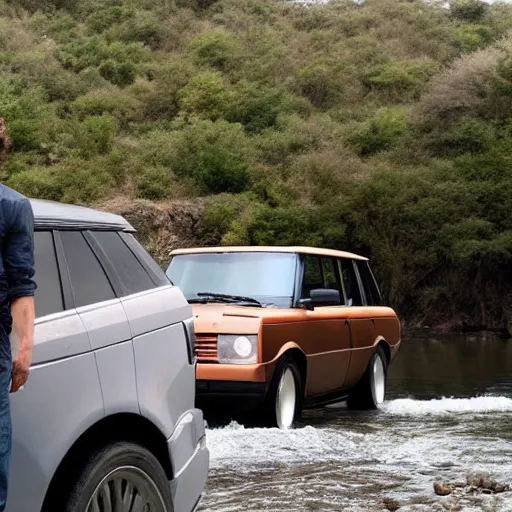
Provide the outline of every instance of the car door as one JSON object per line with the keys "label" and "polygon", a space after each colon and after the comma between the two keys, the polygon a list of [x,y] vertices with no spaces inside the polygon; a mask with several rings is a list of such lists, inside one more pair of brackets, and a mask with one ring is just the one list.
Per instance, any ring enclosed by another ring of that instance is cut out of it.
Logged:
{"label": "car door", "polygon": [[129,412],[138,413],[134,358],[131,333],[124,308],[114,289],[113,277],[106,276],[105,264],[101,259],[101,251],[90,238],[87,231],[61,231],[59,236],[66,259],[73,299],[78,313],[86,328],[96,359],[103,392],[106,413]]}
{"label": "car door", "polygon": [[[195,386],[195,366],[192,360],[183,321],[192,319],[192,309],[178,288],[172,286],[165,274],[149,256],[132,235],[127,233],[103,231],[91,231],[86,235],[101,253],[101,260],[105,262],[107,271],[126,314],[133,341],[133,353],[135,358],[137,390],[140,412],[158,426],[165,435],[171,435],[174,425],[182,411],[189,409],[194,402]],[[162,391],[155,394],[155,389]]]}
{"label": "car door", "polygon": [[361,378],[367,367],[375,346],[376,338],[375,322],[373,316],[373,312],[372,308],[368,306],[367,299],[357,265],[356,260],[341,258],[337,260],[342,277],[347,299],[347,314],[350,325],[351,341],[351,352],[350,363],[345,382],[344,387],[348,389],[354,387]]}
{"label": "car door", "polygon": [[[304,344],[308,358],[308,376],[306,386],[306,392],[307,396],[329,393],[341,389],[344,383],[350,360],[350,337],[349,324],[346,320],[345,308],[341,304],[317,307],[312,310],[304,310],[300,336]],[[302,298],[308,298],[311,290],[317,288],[329,288],[338,290],[343,299],[343,290],[334,258],[311,255],[304,255],[303,260],[304,267],[301,294]]]}
{"label": "car door", "polygon": [[37,231],[34,236],[35,256],[35,280],[38,286],[35,293],[36,315],[34,335],[34,355],[30,377],[24,389],[10,396],[13,431],[9,494],[7,509],[12,512],[40,511],[48,485],[58,465],[71,445],[88,426],[102,417],[104,413],[102,395],[94,356],[86,329],[72,302],[68,277],[60,246],[56,247],[53,231]]}

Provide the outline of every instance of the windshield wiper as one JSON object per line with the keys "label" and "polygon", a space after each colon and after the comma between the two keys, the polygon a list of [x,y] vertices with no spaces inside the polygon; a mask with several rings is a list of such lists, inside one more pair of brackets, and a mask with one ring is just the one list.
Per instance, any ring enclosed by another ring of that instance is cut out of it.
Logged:
{"label": "windshield wiper", "polygon": [[263,305],[259,301],[254,298],[234,295],[217,293],[211,292],[200,292],[196,294],[197,298],[191,299],[187,302],[192,303],[221,302],[233,303],[240,304],[257,306],[262,307]]}

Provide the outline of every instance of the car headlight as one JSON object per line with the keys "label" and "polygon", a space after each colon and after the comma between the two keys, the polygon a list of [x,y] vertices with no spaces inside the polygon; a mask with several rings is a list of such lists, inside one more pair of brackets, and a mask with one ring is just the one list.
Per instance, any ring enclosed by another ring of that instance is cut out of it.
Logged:
{"label": "car headlight", "polygon": [[253,364],[257,362],[258,351],[257,348],[257,335],[221,335],[218,336],[218,359],[219,363],[232,364]]}

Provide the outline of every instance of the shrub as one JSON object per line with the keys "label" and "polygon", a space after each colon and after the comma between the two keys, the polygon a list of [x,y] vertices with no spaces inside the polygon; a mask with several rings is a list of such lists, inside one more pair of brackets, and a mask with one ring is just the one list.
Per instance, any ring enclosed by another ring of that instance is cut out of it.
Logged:
{"label": "shrub", "polygon": [[153,200],[161,200],[170,196],[172,193],[171,189],[173,184],[172,174],[168,168],[160,167],[149,167],[145,166],[135,177],[136,189],[136,196],[141,198]]}
{"label": "shrub", "polygon": [[500,61],[504,56],[510,43],[507,41],[503,49],[498,46],[478,51],[458,59],[444,72],[432,80],[426,93],[415,108],[416,113],[415,117],[419,123],[431,125],[440,122],[445,122],[466,115],[475,115],[485,105],[486,101],[492,93],[492,82]]}
{"label": "shrub", "polygon": [[210,66],[224,71],[234,64],[238,57],[238,52],[239,48],[236,40],[232,34],[218,30],[203,34],[191,41],[189,47],[195,59],[198,64]]}
{"label": "shrub", "polygon": [[455,0],[450,3],[450,11],[453,17],[466,21],[473,22],[480,22],[485,16],[488,9],[488,5],[486,2],[479,0]]}
{"label": "shrub", "polygon": [[105,115],[100,116],[87,116],[84,120],[78,127],[76,135],[77,139],[77,146],[81,154],[85,158],[89,158],[95,155],[99,155],[108,153],[112,146],[114,136],[117,128],[115,120],[111,116]]}
{"label": "shrub", "polygon": [[412,61],[393,62],[383,65],[378,66],[364,75],[362,79],[363,84],[370,90],[385,93],[386,99],[397,102],[412,99],[417,99],[424,85],[439,69],[439,64],[431,60],[410,60]]}
{"label": "shrub", "polygon": [[373,118],[363,124],[347,137],[348,142],[352,145],[360,155],[365,156],[377,153],[377,152],[391,148],[405,132],[407,128],[405,118],[407,110],[395,108],[384,108],[379,110]]}
{"label": "shrub", "polygon": [[180,102],[181,109],[188,114],[195,114],[207,119],[214,121],[225,116],[226,113],[232,100],[232,93],[230,90],[230,86],[220,73],[212,71],[207,71],[194,76],[190,80],[179,92]]}
{"label": "shrub", "polygon": [[286,208],[266,208],[256,215],[247,228],[250,245],[304,245],[322,247],[339,247],[342,243],[345,233],[345,225],[336,217],[335,213],[321,208],[315,208],[296,205]]}
{"label": "shrub", "polygon": [[293,99],[282,90],[278,88],[274,87],[263,86],[246,80],[240,80],[233,88],[232,95],[226,106],[225,120],[236,123],[242,123],[248,132],[254,133],[258,133],[275,125],[279,115],[293,109]]}
{"label": "shrub", "polygon": [[490,27],[482,25],[470,25],[458,28],[455,32],[455,41],[458,47],[465,53],[469,53],[487,46],[493,39],[493,33]]}
{"label": "shrub", "polygon": [[249,187],[248,142],[240,125],[219,121],[215,123],[208,121],[199,121],[187,127],[177,135],[176,150],[172,158],[173,162],[172,169],[178,178],[194,180],[202,193],[239,192]]}
{"label": "shrub", "polygon": [[86,17],[85,22],[88,29],[91,33],[102,33],[114,25],[122,22],[130,17],[132,13],[132,11],[121,5],[111,5],[107,7],[102,7],[92,12]]}
{"label": "shrub", "polygon": [[97,66],[102,77],[119,86],[125,86],[133,83],[137,70],[137,64],[144,60],[148,54],[148,50],[139,42],[124,43],[119,41],[109,43],[101,36],[92,36],[92,37],[75,41],[62,46],[59,50],[58,57],[64,67],[79,72],[91,66]]}
{"label": "shrub", "polygon": [[81,120],[90,116],[101,116],[108,114],[120,121],[121,125],[126,127],[129,122],[137,120],[141,116],[142,104],[137,99],[116,87],[111,86],[107,88],[95,90],[79,97],[71,105],[71,111]]}
{"label": "shrub", "polygon": [[436,154],[442,156],[453,156],[466,153],[477,153],[486,150],[490,145],[494,137],[494,133],[491,127],[479,120],[468,117],[463,117],[447,129],[433,130],[429,136],[425,138],[427,146]]}
{"label": "shrub", "polygon": [[107,37],[112,40],[118,39],[122,41],[131,42],[131,41],[143,43],[148,46],[155,49],[159,47],[165,35],[163,26],[154,13],[146,10],[137,10],[130,16],[120,23],[111,27],[107,33]]}
{"label": "shrub", "polygon": [[315,61],[298,70],[297,79],[297,85],[300,92],[309,99],[314,106],[321,108],[329,108],[333,106],[342,98],[345,81],[343,78],[343,72],[339,65],[335,62],[330,62]]}

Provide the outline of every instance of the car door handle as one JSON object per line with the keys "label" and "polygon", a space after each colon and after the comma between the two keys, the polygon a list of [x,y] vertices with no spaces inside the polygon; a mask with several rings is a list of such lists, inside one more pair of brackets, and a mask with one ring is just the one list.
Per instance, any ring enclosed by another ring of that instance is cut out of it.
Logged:
{"label": "car door handle", "polygon": [[349,320],[345,320],[344,324],[347,325],[349,325]]}

